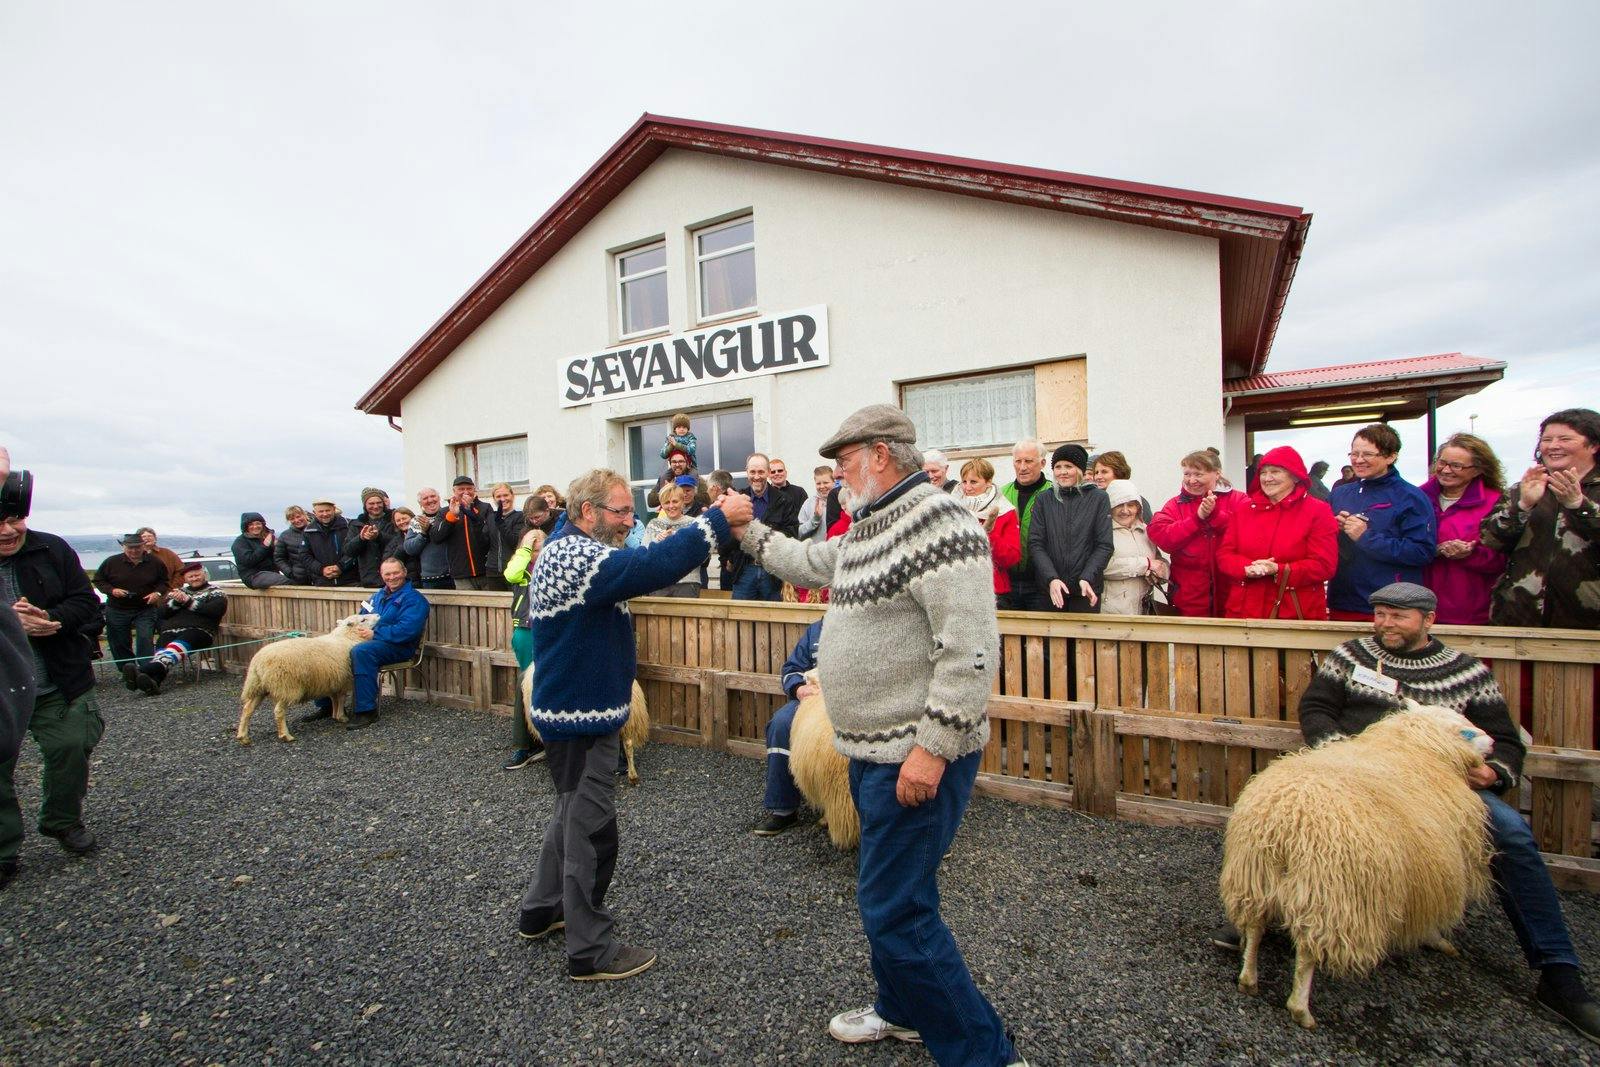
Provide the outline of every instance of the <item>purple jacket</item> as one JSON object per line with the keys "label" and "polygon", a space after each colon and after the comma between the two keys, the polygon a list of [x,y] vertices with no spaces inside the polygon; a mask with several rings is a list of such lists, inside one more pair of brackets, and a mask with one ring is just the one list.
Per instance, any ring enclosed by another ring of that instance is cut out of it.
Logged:
{"label": "purple jacket", "polygon": [[1506,568],[1506,556],[1480,543],[1479,534],[1480,525],[1500,499],[1500,494],[1486,490],[1481,478],[1476,478],[1467,486],[1458,502],[1446,511],[1440,509],[1440,487],[1436,479],[1431,478],[1419,487],[1432,503],[1440,544],[1452,540],[1469,540],[1475,547],[1467,557],[1455,560],[1437,555],[1424,571],[1424,583],[1438,597],[1437,622],[1443,624],[1488,625],[1492,589]]}

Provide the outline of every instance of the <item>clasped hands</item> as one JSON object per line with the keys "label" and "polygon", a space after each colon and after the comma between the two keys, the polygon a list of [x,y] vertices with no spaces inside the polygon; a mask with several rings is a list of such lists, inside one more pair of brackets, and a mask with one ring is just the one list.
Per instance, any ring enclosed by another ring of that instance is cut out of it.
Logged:
{"label": "clasped hands", "polygon": [[[1052,604],[1058,609],[1064,607],[1066,598],[1069,594],[1069,585],[1064,581],[1058,578],[1050,580],[1049,589],[1049,594]],[[1079,594],[1087,599],[1092,607],[1098,604],[1098,598],[1091,584],[1086,580],[1079,579],[1078,584]]]}
{"label": "clasped hands", "polygon": [[51,619],[46,611],[30,603],[26,597],[20,597],[13,606],[26,634],[30,637],[48,637],[60,631],[62,623]]}

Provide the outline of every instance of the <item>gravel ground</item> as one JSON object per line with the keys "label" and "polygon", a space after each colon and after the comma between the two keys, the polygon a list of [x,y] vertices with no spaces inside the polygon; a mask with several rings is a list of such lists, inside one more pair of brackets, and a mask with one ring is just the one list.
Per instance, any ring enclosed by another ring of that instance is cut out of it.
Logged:
{"label": "gravel ground", "polygon": [[[617,791],[624,850],[610,898],[623,938],[660,950],[656,968],[624,983],[571,984],[558,945],[515,938],[516,908],[553,795],[542,767],[504,773],[506,720],[409,703],[390,705],[379,727],[354,734],[328,723],[300,726],[293,746],[272,740],[269,710],[255,717],[253,747],[233,743],[238,679],[210,677],[148,700],[103,683],[100,695],[109,730],[96,753],[87,821],[104,843],[97,857],[76,860],[30,832],[19,880],[0,899],[0,1064],[109,1063],[931,1063],[917,1046],[843,1047],[825,1036],[830,1014],[871,1001],[872,983],[853,902],[853,864],[814,827],[763,840],[747,833],[760,805],[762,767],[757,761],[656,744],[641,756],[642,786]],[[1303,1033],[1281,1008],[1290,973],[1286,945],[1263,950],[1263,997],[1243,998],[1232,986],[1236,960],[1204,942],[1219,917],[1213,885],[1221,854],[1218,834],[1103,821],[978,798],[943,869],[944,912],[981,984],[1033,1063],[1598,1063],[1600,1052],[1529,1007],[1532,980],[1497,909],[1478,910],[1457,937],[1463,960],[1422,953],[1391,962],[1366,981],[1321,981],[1312,1003],[1322,1027]],[[1600,952],[1600,899],[1564,895],[1581,951]],[[25,811],[37,805],[37,750],[26,749],[17,780]]]}

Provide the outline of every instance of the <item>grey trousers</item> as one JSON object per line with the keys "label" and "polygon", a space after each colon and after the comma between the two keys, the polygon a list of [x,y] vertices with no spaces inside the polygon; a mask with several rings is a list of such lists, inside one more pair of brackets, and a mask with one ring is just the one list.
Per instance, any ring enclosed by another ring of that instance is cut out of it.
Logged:
{"label": "grey trousers", "polygon": [[533,925],[541,928],[557,918],[565,918],[565,943],[569,963],[586,972],[610,966],[619,950],[612,936],[613,919],[603,903],[615,866],[618,848],[614,779],[620,745],[618,732],[602,736],[546,743],[546,763],[555,781],[557,800],[545,831],[537,869],[521,901],[522,911],[535,913]]}

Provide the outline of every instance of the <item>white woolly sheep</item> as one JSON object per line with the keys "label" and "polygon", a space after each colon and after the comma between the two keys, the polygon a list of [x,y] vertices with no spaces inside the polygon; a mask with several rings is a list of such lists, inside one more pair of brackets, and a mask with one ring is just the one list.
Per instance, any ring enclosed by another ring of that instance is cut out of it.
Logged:
{"label": "white woolly sheep", "polygon": [[[630,784],[637,785],[640,780],[635,763],[635,752],[643,749],[649,740],[651,722],[645,693],[636,679],[633,683],[629,717],[619,733],[627,767],[627,774]],[[530,712],[532,702],[531,697],[534,668],[531,664],[523,675],[520,683],[525,717]],[[540,738],[539,732],[529,716],[528,727],[533,737]]]}
{"label": "white woolly sheep", "polygon": [[1308,1029],[1316,1025],[1309,1006],[1313,973],[1320,968],[1335,976],[1366,974],[1390,952],[1424,945],[1456,956],[1443,935],[1461,922],[1467,905],[1488,893],[1490,847],[1485,806],[1466,782],[1467,771],[1481,764],[1493,741],[1452,709],[1409,705],[1357,734],[1281,757],[1251,779],[1235,804],[1226,829],[1219,890],[1229,919],[1241,933],[1244,960],[1237,982],[1242,993],[1257,993],[1257,958],[1261,938],[1270,925],[1286,928],[1296,948],[1293,987],[1286,1006],[1296,1023]]}
{"label": "white woolly sheep", "polygon": [[241,744],[250,744],[249,721],[263,698],[273,698],[277,737],[284,742],[295,741],[286,724],[285,712],[288,706],[312,699],[329,698],[333,701],[333,715],[336,720],[345,721],[344,700],[354,684],[350,663],[350,647],[367,640],[357,632],[362,627],[370,627],[378,621],[378,616],[357,614],[343,619],[327,634],[314,637],[291,638],[270,643],[258,650],[249,665],[241,696],[243,704],[236,737]]}
{"label": "white woolly sheep", "polygon": [[[842,851],[857,847],[860,834],[859,816],[850,793],[848,778],[849,762],[835,747],[833,729],[823,694],[819,693],[802,699],[791,723],[789,745],[791,774],[800,792],[810,806],[819,811],[834,846]],[[816,684],[815,671],[805,675],[809,683]]]}

